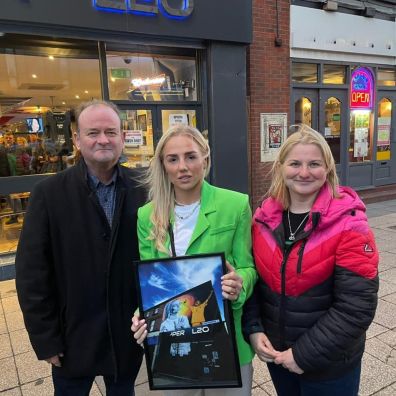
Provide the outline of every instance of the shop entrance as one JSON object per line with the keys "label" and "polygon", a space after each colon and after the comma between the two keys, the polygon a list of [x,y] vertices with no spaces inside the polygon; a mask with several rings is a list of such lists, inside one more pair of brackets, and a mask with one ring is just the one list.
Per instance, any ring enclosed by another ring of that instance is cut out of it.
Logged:
{"label": "shop entrance", "polygon": [[319,89],[293,89],[293,102],[291,112],[291,119],[292,123],[304,123],[319,131],[325,138],[330,147],[336,163],[337,173],[342,184],[346,182],[346,172],[348,160],[348,154],[346,149],[348,137],[347,133],[348,129],[348,111],[347,92],[343,90]]}
{"label": "shop entrance", "polygon": [[375,166],[375,185],[379,186],[389,184],[396,183],[396,118],[396,93],[388,91],[379,91],[378,94],[377,99],[376,132],[377,148]]}
{"label": "shop entrance", "polygon": [[125,135],[125,143],[124,156],[121,161],[129,167],[147,167],[153,155],[156,146],[163,133],[167,131],[173,124],[186,124],[201,130],[202,120],[200,106],[179,106],[171,105],[167,106],[161,105],[118,105],[121,111],[122,125]]}

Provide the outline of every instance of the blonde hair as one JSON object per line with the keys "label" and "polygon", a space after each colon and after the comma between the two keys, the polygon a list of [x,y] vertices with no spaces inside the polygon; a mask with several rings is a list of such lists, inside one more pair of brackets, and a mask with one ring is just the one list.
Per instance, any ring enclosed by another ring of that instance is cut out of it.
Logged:
{"label": "blonde hair", "polygon": [[148,239],[155,241],[155,247],[160,251],[167,253],[165,245],[170,219],[174,209],[174,188],[167,175],[163,162],[163,153],[165,146],[169,140],[176,136],[188,136],[197,144],[203,156],[207,162],[204,174],[204,178],[208,175],[210,170],[210,148],[207,141],[203,136],[198,129],[184,125],[174,125],[160,139],[149,167],[144,177],[143,182],[148,189],[148,198],[152,203],[153,209],[150,219],[153,225]]}
{"label": "blonde hair", "polygon": [[271,185],[267,193],[267,195],[279,201],[285,210],[290,207],[290,195],[287,187],[285,184],[282,173],[281,168],[290,152],[297,144],[305,144],[303,145],[314,144],[319,148],[323,157],[327,173],[326,180],[331,189],[333,197],[339,197],[337,190],[339,183],[334,159],[329,146],[324,137],[318,132],[304,124],[299,124],[290,126],[290,130],[295,130],[285,141],[281,147],[273,164],[270,172],[272,179]]}

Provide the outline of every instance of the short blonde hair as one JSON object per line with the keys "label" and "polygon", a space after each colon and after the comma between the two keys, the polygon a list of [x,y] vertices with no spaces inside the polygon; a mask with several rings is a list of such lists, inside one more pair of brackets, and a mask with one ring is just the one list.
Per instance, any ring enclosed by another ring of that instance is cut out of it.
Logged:
{"label": "short blonde hair", "polygon": [[319,148],[323,157],[327,174],[326,179],[331,189],[333,198],[339,196],[337,190],[339,183],[334,159],[329,146],[324,137],[318,132],[304,124],[299,124],[297,125],[292,125],[290,128],[293,132],[285,141],[281,147],[273,164],[270,173],[272,177],[272,181],[267,196],[271,196],[280,202],[285,210],[290,207],[290,195],[287,187],[285,184],[282,173],[282,167],[291,150],[298,144],[314,144]]}
{"label": "short blonde hair", "polygon": [[165,245],[171,214],[174,209],[174,189],[172,183],[170,182],[163,163],[163,152],[166,145],[170,139],[176,136],[188,136],[196,143],[207,162],[204,174],[204,178],[209,174],[211,162],[210,157],[210,148],[207,141],[198,129],[185,125],[175,125],[170,128],[161,138],[156,148],[154,156],[151,161],[143,182],[148,187],[148,197],[154,207],[151,216],[151,221],[153,226],[148,240],[154,240],[156,248],[160,251],[167,252]]}

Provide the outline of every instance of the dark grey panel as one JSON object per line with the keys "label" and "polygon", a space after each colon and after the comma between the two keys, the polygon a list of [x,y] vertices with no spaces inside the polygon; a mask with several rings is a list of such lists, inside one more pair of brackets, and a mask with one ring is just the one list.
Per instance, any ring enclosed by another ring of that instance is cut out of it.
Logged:
{"label": "dark grey panel", "polygon": [[377,167],[376,170],[376,179],[387,178],[389,178],[391,174],[389,166],[385,166],[381,167]]}
{"label": "dark grey panel", "polygon": [[369,163],[367,164],[360,164],[352,166],[353,165],[349,166],[349,181],[348,185],[352,187],[364,187],[368,186],[373,185],[373,163]]}
{"label": "dark grey panel", "polygon": [[1,186],[0,189],[0,195],[7,195],[13,193],[30,192],[35,184],[40,181],[46,178],[51,176],[51,174],[45,174],[41,175],[18,176],[2,177],[0,179]]}
{"label": "dark grey panel", "polygon": [[215,185],[243,192],[248,192],[248,165],[247,132],[246,83],[246,47],[241,45],[212,44],[208,50],[209,82],[208,90],[210,98],[209,107],[209,133],[214,163],[212,174],[212,180]]}
{"label": "dark grey panel", "polygon": [[[138,15],[122,12],[107,12],[93,8],[93,0],[59,0],[51,2],[47,0],[1,0],[0,28],[2,21],[28,23],[33,34],[35,26],[44,25],[49,26],[58,25],[101,31],[113,31],[172,37],[176,37],[184,39],[205,39],[249,43],[252,39],[252,0],[247,0],[198,0],[194,0],[194,8],[190,16],[185,19],[171,19],[164,15],[164,11],[159,11],[154,16]],[[173,8],[177,4],[182,4],[182,1],[168,1],[163,4],[172,4]],[[152,0],[149,4],[158,4]],[[109,4],[116,3],[110,0]]]}

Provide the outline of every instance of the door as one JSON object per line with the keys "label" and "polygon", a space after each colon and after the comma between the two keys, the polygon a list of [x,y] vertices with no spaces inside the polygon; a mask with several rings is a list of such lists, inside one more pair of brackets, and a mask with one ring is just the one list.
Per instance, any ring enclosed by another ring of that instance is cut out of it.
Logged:
{"label": "door", "polygon": [[348,107],[347,92],[340,90],[328,90],[323,89],[319,91],[319,131],[324,137],[329,145],[336,164],[337,173],[341,183],[346,183],[347,157],[347,150],[344,148],[348,147],[347,143],[348,133]]}
{"label": "door", "polygon": [[377,186],[396,183],[396,118],[396,93],[393,92],[379,91],[377,98],[377,112],[375,122],[376,155],[375,160],[375,185]]}

